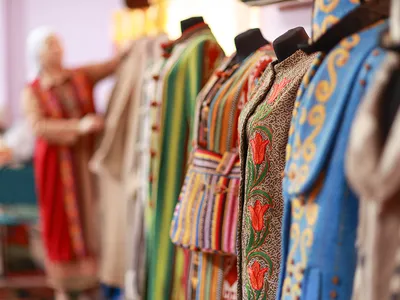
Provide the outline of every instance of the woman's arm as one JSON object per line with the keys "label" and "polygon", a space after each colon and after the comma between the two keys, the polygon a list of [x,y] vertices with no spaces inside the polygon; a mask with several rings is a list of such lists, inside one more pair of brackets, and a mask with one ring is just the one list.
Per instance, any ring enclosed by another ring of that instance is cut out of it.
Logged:
{"label": "woman's arm", "polygon": [[128,45],[121,49],[115,57],[110,60],[100,63],[88,65],[81,68],[81,70],[85,72],[90,79],[93,84],[95,84],[105,78],[115,73],[118,68],[120,64],[129,53],[132,45]]}
{"label": "woman's arm", "polygon": [[12,162],[22,163],[31,159],[33,154],[34,146],[34,138],[32,133],[31,126],[24,120],[22,120],[13,125],[10,129],[7,130],[3,137],[5,145],[11,150],[12,154]]}
{"label": "woman's arm", "polygon": [[31,127],[34,136],[45,139],[54,144],[69,145],[75,143],[80,133],[80,119],[54,119],[45,117],[41,109],[37,98],[34,94],[30,87],[24,89],[22,97],[23,103],[23,110],[28,123]]}

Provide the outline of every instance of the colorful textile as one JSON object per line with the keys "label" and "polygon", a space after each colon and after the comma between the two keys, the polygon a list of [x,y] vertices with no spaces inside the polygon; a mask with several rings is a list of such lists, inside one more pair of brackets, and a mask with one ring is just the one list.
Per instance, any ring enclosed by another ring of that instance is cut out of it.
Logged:
{"label": "colorful textile", "polygon": [[[215,253],[215,251],[227,253],[235,253],[236,238],[237,202],[237,196],[236,192],[239,186],[240,172],[240,165],[237,155],[232,155],[232,159],[229,161],[219,154],[201,149],[197,149],[193,154],[185,182],[181,192],[180,201],[177,205],[171,228],[171,236],[172,242],[180,246],[194,250]],[[218,167],[226,161],[228,165],[222,170],[218,172]],[[187,199],[190,201],[182,201],[182,199]]]}
{"label": "colorful textile", "polygon": [[281,62],[275,61],[268,66],[249,102],[245,107],[240,117],[239,132],[241,136],[240,153],[241,166],[242,170],[240,197],[240,214],[238,244],[239,266],[240,270],[239,291],[241,299],[275,299],[278,286],[278,282],[281,259],[281,235],[283,206],[282,183],[282,174],[285,164],[285,151],[294,104],[298,88],[304,75],[307,71],[314,58],[314,55],[307,55],[300,50]]}
{"label": "colorful textile", "polygon": [[202,299],[217,300],[221,299],[226,300],[236,300],[237,280],[237,262],[235,256],[228,256],[209,254],[201,252],[190,251],[191,253],[189,281],[186,298],[184,299]]}
{"label": "colorful textile", "polygon": [[239,163],[237,150],[238,142],[237,125],[242,103],[246,101],[249,75],[258,62],[271,51],[270,45],[256,52],[241,63],[235,63],[235,55],[225,61],[200,94],[197,101],[196,121],[193,158],[190,166],[171,227],[171,240],[178,245],[207,252],[218,252],[236,256],[237,199],[239,186]]}
{"label": "colorful textile", "polygon": [[[283,185],[284,203],[283,234],[283,257],[278,298],[286,300],[291,299],[351,299],[354,273],[357,259],[355,245],[356,231],[358,220],[358,201],[346,180],[344,172],[345,151],[354,114],[365,92],[384,56],[384,52],[377,47],[380,33],[388,26],[381,22],[344,39],[325,56],[320,54],[304,79],[300,88],[293,115],[286,155],[287,160]],[[339,1],[330,8],[341,13],[349,7],[351,1]]]}
{"label": "colorful textile", "polygon": [[[52,286],[59,289],[81,289],[92,287],[95,281],[97,246],[95,242],[95,230],[89,214],[94,212],[95,205],[91,188],[93,183],[87,166],[89,158],[93,152],[93,134],[79,139],[75,145],[69,146],[55,142],[56,136],[49,141],[41,136],[37,138],[34,158],[36,188],[37,192],[43,240],[46,253],[46,271]],[[70,76],[61,85],[50,88],[45,88],[39,79],[29,85],[33,95],[25,100],[26,110],[29,118],[34,120],[43,126],[43,135],[50,134],[51,126],[46,120],[67,122],[66,119],[78,119],[89,113],[94,113],[94,107],[92,93],[93,83],[85,73],[78,71],[72,71]]]}
{"label": "colorful textile", "polygon": [[159,73],[152,77],[157,81],[156,96],[151,106],[152,111],[152,125],[151,172],[150,177],[151,199],[149,205],[154,214],[149,234],[149,259],[147,293],[147,299],[168,299],[174,295],[184,295],[182,291],[183,254],[182,249],[176,251],[169,238],[168,232],[174,209],[183,181],[190,149],[191,134],[193,127],[193,119],[196,97],[202,87],[206,82],[223,56],[223,51],[217,43],[208,26],[204,23],[192,27],[185,31],[178,40],[163,45],[164,53]]}

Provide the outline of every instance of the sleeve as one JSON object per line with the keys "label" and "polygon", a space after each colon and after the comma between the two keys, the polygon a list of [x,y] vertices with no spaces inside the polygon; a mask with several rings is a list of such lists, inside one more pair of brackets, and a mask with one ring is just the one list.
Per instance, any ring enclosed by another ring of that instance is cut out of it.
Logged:
{"label": "sleeve", "polygon": [[44,114],[36,97],[31,88],[27,87],[23,92],[22,99],[23,103],[22,104],[23,110],[28,126],[32,127],[32,132],[35,137],[41,138],[46,140],[50,143],[64,145],[71,145],[76,141],[79,135],[79,119],[57,119],[47,118]]}
{"label": "sleeve", "polygon": [[26,121],[20,121],[14,125],[4,134],[3,139],[6,146],[11,149],[14,162],[18,163],[22,163],[31,159],[33,154],[34,146],[34,137],[31,128]]}

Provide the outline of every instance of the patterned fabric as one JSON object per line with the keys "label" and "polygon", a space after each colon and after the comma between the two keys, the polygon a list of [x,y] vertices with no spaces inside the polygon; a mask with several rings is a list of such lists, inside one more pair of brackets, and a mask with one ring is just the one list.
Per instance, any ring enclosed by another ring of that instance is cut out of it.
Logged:
{"label": "patterned fabric", "polygon": [[315,41],[325,33],[331,27],[338,22],[348,13],[358,6],[360,5],[361,0],[333,0],[329,1],[323,0],[315,0],[313,10],[312,33],[312,40]]}
{"label": "patterned fabric", "polygon": [[399,56],[394,53],[389,53],[377,73],[371,87],[357,112],[351,132],[347,154],[346,169],[347,176],[352,186],[360,198],[359,219],[357,236],[358,260],[352,299],[356,300],[395,299],[389,293],[399,294],[400,288],[399,274],[400,224],[400,208],[398,204],[400,188],[400,163],[399,156],[400,150],[397,138],[400,131],[400,114],[397,110],[397,116],[390,130],[389,136],[385,140],[382,129],[383,121],[382,108],[389,105],[391,100],[387,98],[388,93],[393,93],[389,85],[390,80],[395,71],[399,69]]}
{"label": "patterned fabric", "polygon": [[281,227],[283,208],[282,183],[282,174],[285,164],[285,151],[292,113],[297,91],[303,77],[310,65],[314,56],[307,56],[303,51],[298,51],[280,63],[276,61],[269,65],[252,97],[242,113],[240,118],[239,131],[241,136],[240,153],[241,166],[242,170],[240,197],[240,213],[238,245],[240,276],[239,289],[240,299],[275,299],[278,286],[279,268],[281,260]]}
{"label": "patterned fabric", "polygon": [[190,152],[190,135],[193,130],[193,119],[196,97],[202,87],[206,82],[223,56],[223,52],[207,25],[203,23],[190,28],[176,41],[163,45],[164,52],[162,60],[158,66],[160,72],[152,75],[156,83],[156,95],[152,108],[152,117],[151,124],[152,134],[150,176],[151,199],[149,203],[152,218],[148,241],[150,246],[148,274],[147,299],[167,299],[171,297],[183,298],[182,288],[184,264],[182,248],[176,251],[169,238],[169,229],[174,210],[184,178],[188,156]]}
{"label": "patterned fabric", "polygon": [[[236,237],[237,204],[237,196],[236,192],[239,186],[240,170],[239,160],[237,155],[232,155],[230,160],[214,152],[199,149],[194,152],[193,156],[184,185],[181,192],[180,201],[177,205],[171,228],[171,236],[172,242],[180,246],[194,250],[200,250],[213,253],[216,251],[227,253],[235,253]],[[218,172],[218,168],[223,162],[227,162],[227,166],[222,170]],[[183,201],[183,199],[188,199],[188,201]]]}
{"label": "patterned fabric", "polygon": [[[171,234],[173,239],[180,245],[199,250],[204,251],[202,255],[215,263],[225,261],[236,263],[236,250],[237,195],[239,184],[239,166],[237,154],[238,137],[237,128],[239,113],[248,96],[248,86],[252,84],[250,76],[259,61],[271,55],[273,50],[269,45],[260,49],[239,64],[235,55],[225,60],[198,96],[195,121],[194,148],[190,166],[172,224]],[[190,281],[196,280],[197,287],[196,291],[197,295],[205,295],[210,294],[210,289],[216,289],[216,294],[211,294],[212,299],[236,299],[237,295],[236,290],[237,275],[235,269],[235,275],[230,284],[226,286],[222,280],[209,282],[204,276],[197,279],[193,279],[193,273],[189,276]],[[213,266],[221,275],[229,271],[230,267],[219,263]],[[204,190],[201,194],[197,192],[199,188]],[[205,252],[214,252],[208,256]],[[192,222],[194,217],[198,222]]]}
{"label": "patterned fabric", "polygon": [[187,295],[185,299],[202,299],[217,300],[221,299],[228,300],[236,300],[237,278],[236,258],[232,256],[227,256],[208,254],[207,253],[191,251],[190,266],[190,275],[189,273],[190,282],[188,285]]}
{"label": "patterned fabric", "polygon": [[[78,204],[77,188],[73,174],[73,161],[71,148],[66,146],[58,146],[58,163],[60,167],[60,178],[64,191],[62,192],[65,211],[68,222],[69,236],[70,234],[73,256],[82,258],[88,255],[80,218]],[[75,103],[72,104],[61,101],[49,90],[41,89],[39,78],[30,85],[39,101],[41,106],[47,117],[59,119],[65,117],[66,111],[68,111],[70,117],[80,117],[85,114],[94,112],[92,93],[90,87],[91,85],[85,75],[76,72],[72,78],[72,81],[78,97]],[[39,198],[44,195],[44,191],[39,189]],[[50,247],[51,241],[45,239],[45,243]]]}
{"label": "patterned fabric", "polygon": [[190,166],[172,224],[171,231],[171,237],[173,242],[181,246],[208,252],[218,252],[236,255],[237,198],[239,185],[239,164],[237,152],[238,139],[237,128],[240,106],[247,94],[248,77],[259,60],[272,50],[268,46],[256,52],[240,64],[235,64],[235,55],[225,61],[198,98],[196,117],[197,122],[195,140],[195,150],[193,154],[193,161]]}
{"label": "patterned fabric", "polygon": [[358,204],[357,198],[347,184],[344,174],[344,160],[349,132],[356,109],[384,55],[383,51],[377,48],[379,34],[387,27],[381,22],[365,30],[344,39],[324,57],[321,53],[304,79],[295,104],[286,155],[287,160],[283,185],[284,203],[283,234],[283,262],[280,277],[278,299],[351,299],[356,260],[355,241],[357,224]]}
{"label": "patterned fabric", "polygon": [[96,204],[93,194],[93,179],[90,175],[88,167],[88,161],[94,150],[93,135],[79,138],[75,144],[71,146],[55,142],[56,138],[52,136],[51,129],[57,128],[56,124],[64,123],[68,127],[68,121],[80,118],[89,113],[94,113],[94,106],[92,94],[93,85],[87,74],[79,71],[72,71],[67,79],[58,85],[46,88],[43,81],[38,79],[30,87],[31,95],[26,97],[24,103],[27,116],[30,120],[35,119],[38,125],[44,129],[41,134],[37,137],[34,158],[36,187],[38,198],[42,235],[45,252],[45,258],[46,274],[50,283],[53,288],[70,291],[87,289],[92,287],[96,284],[97,265],[96,258],[98,253],[97,236],[92,217],[96,214]]}

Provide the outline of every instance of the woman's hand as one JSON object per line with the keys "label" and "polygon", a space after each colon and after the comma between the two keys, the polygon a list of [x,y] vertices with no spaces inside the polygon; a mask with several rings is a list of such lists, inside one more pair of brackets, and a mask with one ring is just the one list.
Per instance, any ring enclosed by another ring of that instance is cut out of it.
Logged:
{"label": "woman's hand", "polygon": [[95,114],[88,114],[82,118],[79,124],[79,130],[81,134],[97,133],[98,132],[102,131],[104,128],[104,119],[102,116]]}

